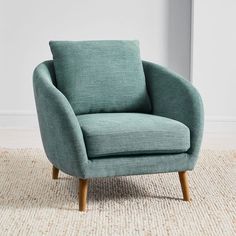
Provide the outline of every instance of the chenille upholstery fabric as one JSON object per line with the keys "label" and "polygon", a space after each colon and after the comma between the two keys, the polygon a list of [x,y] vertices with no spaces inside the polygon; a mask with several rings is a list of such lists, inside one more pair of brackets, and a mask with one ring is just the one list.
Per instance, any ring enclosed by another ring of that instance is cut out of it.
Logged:
{"label": "chenille upholstery fabric", "polygon": [[100,40],[102,41],[50,41],[51,52],[52,50],[58,89],[66,96],[76,115],[81,114],[107,112],[150,112],[150,103],[147,91],[144,73],[140,56],[139,45],[138,41]]}
{"label": "chenille upholstery fabric", "polygon": [[162,116],[182,123],[190,130],[190,149],[181,153],[166,153],[164,154],[156,153],[133,155],[129,155],[102,157],[91,159],[88,158],[88,151],[85,143],[84,134],[79,121],[69,101],[57,87],[57,83],[53,61],[46,61],[37,66],[33,75],[33,82],[35,98],[41,134],[44,148],[48,158],[54,166],[66,173],[84,179],[96,177],[101,177],[144,174],[168,172],[192,170],[196,163],[200,148],[203,131],[203,108],[200,95],[190,82],[158,65],[148,62],[143,62],[143,66],[146,80],[147,88],[150,98],[152,106],[151,114],[154,116]]}
{"label": "chenille upholstery fabric", "polygon": [[190,148],[187,152],[189,156],[189,165],[193,168],[196,163],[200,149],[202,139],[204,124],[204,112],[202,100],[200,95],[196,88],[187,80],[163,67],[159,65],[150,62],[144,61],[143,64],[148,90],[150,97],[152,105],[152,114],[167,117],[181,122],[187,126],[190,130]]}
{"label": "chenille upholstery fabric", "polygon": [[77,117],[79,121],[82,130],[87,151],[88,157],[92,159],[104,156],[114,156],[147,154],[168,153],[179,153],[186,152],[190,146],[190,131],[185,125],[177,121],[163,117],[148,114],[134,113],[101,113],[95,114],[81,115]]}

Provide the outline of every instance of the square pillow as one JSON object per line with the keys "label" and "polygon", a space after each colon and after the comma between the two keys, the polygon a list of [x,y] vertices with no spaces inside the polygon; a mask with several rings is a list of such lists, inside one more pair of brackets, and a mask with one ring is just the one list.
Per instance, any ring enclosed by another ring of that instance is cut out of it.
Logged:
{"label": "square pillow", "polygon": [[113,112],[142,112],[146,113],[150,111],[151,107],[146,87],[146,83],[142,63],[140,56],[139,45],[138,41],[104,40],[99,41],[50,41],[49,44],[52,52],[58,89],[64,94],[70,103],[76,115],[92,113]]}

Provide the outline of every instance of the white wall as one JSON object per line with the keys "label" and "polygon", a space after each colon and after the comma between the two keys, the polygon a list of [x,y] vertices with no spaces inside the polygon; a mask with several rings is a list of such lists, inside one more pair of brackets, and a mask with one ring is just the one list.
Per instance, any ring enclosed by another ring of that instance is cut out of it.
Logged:
{"label": "white wall", "polygon": [[190,60],[190,14],[191,0],[148,0],[144,1],[130,0],[121,0],[117,1],[105,0],[93,1],[95,0],[69,0],[65,1],[53,0],[42,0],[38,1],[26,0],[17,1],[11,0],[0,0],[0,119],[0,127],[31,127],[37,124],[35,117],[35,107],[32,86],[32,71],[37,64],[43,61],[52,58],[48,44],[49,40],[123,39],[139,39],[143,59],[150,60],[169,67],[187,78],[189,77]]}
{"label": "white wall", "polygon": [[194,0],[194,15],[193,26],[194,30],[193,35],[193,83],[197,86],[201,93],[205,104],[206,122],[206,132],[232,132],[236,133],[236,62],[235,58],[236,52],[236,0],[206,0],[202,1]]}

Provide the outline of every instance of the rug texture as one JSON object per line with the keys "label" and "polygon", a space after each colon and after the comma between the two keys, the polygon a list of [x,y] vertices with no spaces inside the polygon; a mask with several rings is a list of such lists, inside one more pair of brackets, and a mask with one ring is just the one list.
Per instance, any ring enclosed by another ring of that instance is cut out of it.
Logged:
{"label": "rug texture", "polygon": [[103,235],[189,235],[236,235],[236,151],[202,151],[200,159],[194,171],[189,174],[192,203],[182,201],[182,195],[177,173],[173,173],[138,176],[93,179],[89,182],[88,205],[88,212],[84,213],[79,212],[77,196],[78,186],[78,179],[69,176],[61,172],[58,180],[51,180],[51,165],[42,150],[36,149],[0,149],[0,235]]}

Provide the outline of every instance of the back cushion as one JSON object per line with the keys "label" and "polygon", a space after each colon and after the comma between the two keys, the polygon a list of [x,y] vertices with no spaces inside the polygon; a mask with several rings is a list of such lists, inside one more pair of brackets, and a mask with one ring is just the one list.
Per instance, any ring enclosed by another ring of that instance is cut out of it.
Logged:
{"label": "back cushion", "polygon": [[97,113],[106,112],[149,112],[151,108],[149,98],[147,92],[145,78],[141,60],[138,41],[120,41],[112,40],[108,41],[50,41],[50,47],[52,52],[58,88],[67,98],[74,110],[75,114]]}

